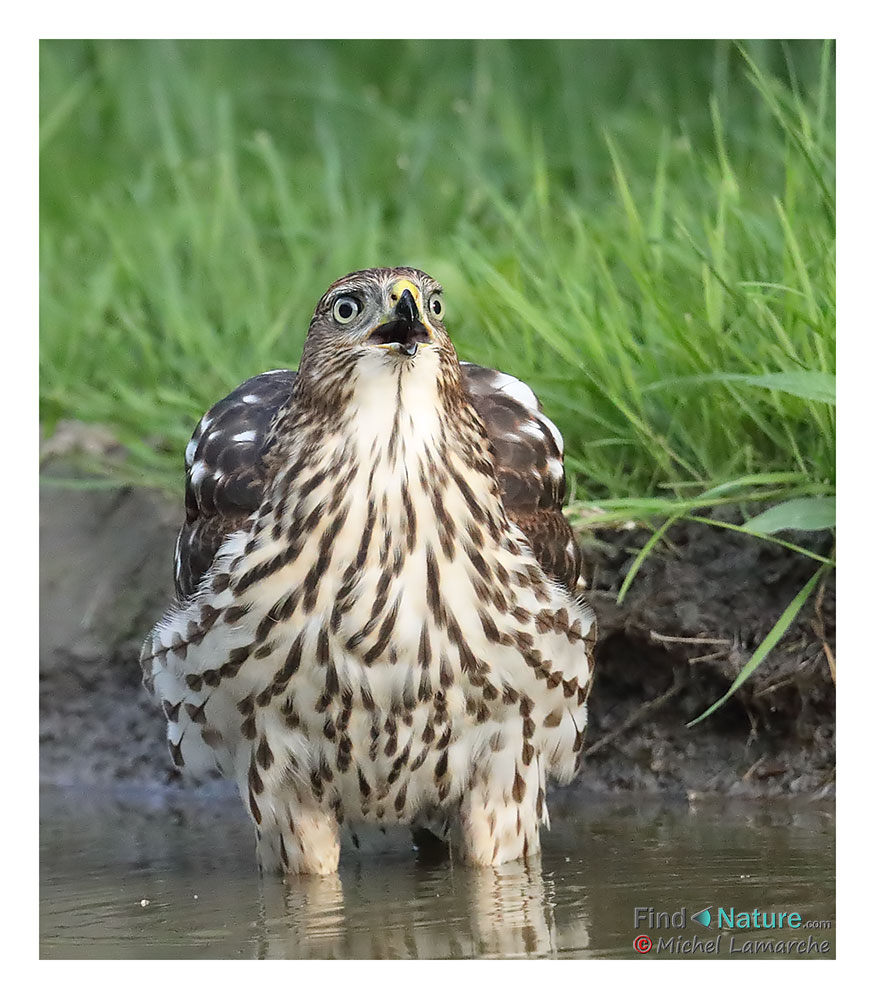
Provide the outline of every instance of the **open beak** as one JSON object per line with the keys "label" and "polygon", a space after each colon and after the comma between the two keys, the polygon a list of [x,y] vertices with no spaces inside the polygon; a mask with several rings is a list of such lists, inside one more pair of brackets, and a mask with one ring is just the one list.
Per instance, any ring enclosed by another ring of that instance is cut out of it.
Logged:
{"label": "open beak", "polygon": [[419,301],[419,292],[411,282],[403,280],[397,282],[392,288],[390,299],[394,304],[384,317],[383,322],[373,329],[368,337],[367,343],[394,351],[408,357],[416,356],[420,344],[433,342],[435,336],[429,326],[423,321]]}

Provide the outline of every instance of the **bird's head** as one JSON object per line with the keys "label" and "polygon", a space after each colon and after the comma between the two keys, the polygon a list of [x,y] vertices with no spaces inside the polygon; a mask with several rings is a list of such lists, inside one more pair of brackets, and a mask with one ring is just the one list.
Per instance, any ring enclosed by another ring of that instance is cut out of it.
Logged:
{"label": "bird's head", "polygon": [[305,358],[318,355],[324,360],[328,351],[395,365],[411,364],[419,354],[450,346],[443,323],[444,309],[441,287],[431,276],[415,268],[399,267],[363,270],[349,274],[333,283],[318,304],[311,322],[305,348]]}

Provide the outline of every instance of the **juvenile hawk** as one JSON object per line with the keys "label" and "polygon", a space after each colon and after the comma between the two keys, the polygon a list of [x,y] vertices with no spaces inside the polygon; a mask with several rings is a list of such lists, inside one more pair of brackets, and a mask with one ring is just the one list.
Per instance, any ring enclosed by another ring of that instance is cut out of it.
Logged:
{"label": "juvenile hawk", "polygon": [[492,865],[538,853],[547,776],[567,783],[575,772],[585,725],[595,631],[594,615],[579,593],[580,554],[561,509],[565,488],[561,437],[527,386],[507,374],[459,362],[445,329],[441,288],[429,275],[411,268],[358,271],[334,282],[316,307],[297,372],[280,370],[252,377],[202,417],[186,450],[186,518],[176,548],[176,600],[147,638],[141,655],[145,682],[164,707],[173,762],[202,770],[216,767],[236,780],[255,825],[261,868],[325,875],[338,867],[340,823],[410,824],[438,828],[458,842],[463,857],[471,864]]}

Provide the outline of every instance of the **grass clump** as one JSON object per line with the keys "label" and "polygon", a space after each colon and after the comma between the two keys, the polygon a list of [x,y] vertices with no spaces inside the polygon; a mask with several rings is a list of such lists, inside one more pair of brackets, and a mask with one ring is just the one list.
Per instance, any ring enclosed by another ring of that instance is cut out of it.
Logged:
{"label": "grass clump", "polygon": [[[354,267],[403,261],[423,265],[447,284],[451,330],[464,357],[507,368],[531,382],[566,432],[577,495],[590,499],[686,495],[753,474],[783,473],[777,492],[830,491],[834,483],[834,410],[814,388],[833,376],[835,343],[832,55],[829,45],[800,44],[783,54],[785,81],[768,74],[746,47],[660,43],[413,43],[388,46],[381,43],[48,42],[42,55],[41,414],[49,425],[61,415],[108,423],[133,447],[129,472],[169,483],[178,477],[180,447],[202,410],[250,373],[296,363],[313,302],[333,278]],[[780,67],[773,47],[751,47]]]}

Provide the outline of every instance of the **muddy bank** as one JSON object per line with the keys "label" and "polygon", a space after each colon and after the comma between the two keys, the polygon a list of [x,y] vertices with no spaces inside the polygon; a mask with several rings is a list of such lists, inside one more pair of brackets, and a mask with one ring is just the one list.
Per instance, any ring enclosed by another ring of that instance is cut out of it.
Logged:
{"label": "muddy bank", "polygon": [[[605,533],[584,541],[592,578],[591,598],[600,621],[598,672],[592,695],[584,782],[604,788],[716,792],[754,796],[788,793],[833,793],[835,777],[835,687],[825,647],[835,650],[835,589],[832,575],[808,603],[786,635],[752,677],[717,712],[690,730],[685,726],[724,693],[816,567],[811,560],[776,545],[700,524],[678,524],[668,532],[667,543],[649,556],[621,606],[616,605],[617,590],[648,534],[639,530]],[[833,541],[827,532],[820,536],[800,535],[795,541],[827,556]],[[733,511],[723,510],[717,515],[730,519]]]}
{"label": "muddy bank", "polygon": [[[598,672],[592,697],[585,763],[578,781],[591,791],[638,790],[691,796],[715,793],[750,797],[786,794],[832,795],[835,777],[835,692],[823,640],[834,650],[835,596],[831,578],[751,681],[716,714],[691,730],[685,724],[721,695],[814,569],[810,560],[776,546],[698,524],[678,524],[646,562],[622,606],[616,606],[616,591],[648,534],[639,530],[605,531],[583,540],[593,603],[599,620]],[[138,653],[143,638],[172,595],[171,558],[182,505],[147,490],[125,488],[71,489],[45,484],[41,490],[40,781],[55,785],[184,784],[190,780],[173,769],[165,749],[163,717],[141,686]],[[76,474],[67,459],[54,459],[42,474],[60,478]],[[800,536],[800,543],[828,554],[830,536]]]}

